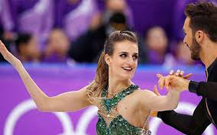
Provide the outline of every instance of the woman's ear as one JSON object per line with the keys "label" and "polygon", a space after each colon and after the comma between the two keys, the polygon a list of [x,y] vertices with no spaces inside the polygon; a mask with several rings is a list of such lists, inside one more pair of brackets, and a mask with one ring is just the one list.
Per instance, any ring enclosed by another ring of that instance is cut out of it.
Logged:
{"label": "woman's ear", "polygon": [[107,65],[109,66],[111,62],[111,57],[107,54],[106,53],[104,59]]}

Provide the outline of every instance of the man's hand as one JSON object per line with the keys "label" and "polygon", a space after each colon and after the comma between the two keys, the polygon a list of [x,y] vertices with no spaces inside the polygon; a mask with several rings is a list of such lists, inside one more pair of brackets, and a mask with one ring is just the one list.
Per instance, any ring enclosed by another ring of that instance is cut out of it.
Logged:
{"label": "man's hand", "polygon": [[185,79],[191,78],[190,77],[194,74],[190,73],[185,76],[184,75],[184,71],[179,70],[178,69],[175,73],[174,70],[171,70],[169,74],[172,75],[180,76],[181,77]]}
{"label": "man's hand", "polygon": [[157,76],[159,79],[158,84],[161,89],[164,87],[168,90],[171,89],[178,91],[183,91],[188,89],[189,83],[191,81],[186,79],[188,78],[193,74],[189,74],[185,76],[184,77],[184,72],[179,70],[178,69],[176,73],[175,74],[173,70],[171,70],[170,73],[170,75],[166,76],[160,75],[162,74],[157,74]]}

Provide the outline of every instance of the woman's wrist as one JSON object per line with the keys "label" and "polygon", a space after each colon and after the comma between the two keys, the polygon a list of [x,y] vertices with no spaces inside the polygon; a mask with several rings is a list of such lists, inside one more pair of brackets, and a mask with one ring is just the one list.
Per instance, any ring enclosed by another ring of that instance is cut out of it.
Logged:
{"label": "woman's wrist", "polygon": [[171,94],[176,94],[177,95],[181,93],[181,91],[179,90],[172,89],[170,90]]}
{"label": "woman's wrist", "polygon": [[11,63],[16,70],[18,70],[21,66],[22,68],[22,64],[20,60],[18,60],[13,63]]}

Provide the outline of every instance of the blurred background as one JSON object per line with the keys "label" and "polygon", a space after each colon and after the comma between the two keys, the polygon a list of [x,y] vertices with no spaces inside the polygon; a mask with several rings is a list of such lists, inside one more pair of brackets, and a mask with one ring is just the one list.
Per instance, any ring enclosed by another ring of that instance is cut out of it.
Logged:
{"label": "blurred background", "polygon": [[[194,73],[192,79],[199,81],[205,81],[204,67],[201,62],[191,60],[189,49],[182,42],[184,36],[182,28],[185,19],[184,10],[187,3],[200,1],[198,0],[0,0],[0,38],[11,52],[22,61],[32,77],[41,88],[50,96],[62,93],[66,91],[79,89],[86,85],[93,79],[98,58],[103,49],[104,42],[108,35],[115,30],[131,30],[136,32],[139,37],[139,67],[135,77],[134,82],[142,88],[152,90],[154,85],[157,84],[156,73],[162,73],[166,75],[171,69],[181,69],[188,73]],[[66,135],[77,134],[75,135],[91,134],[95,134],[96,112],[96,108],[90,108],[73,113],[42,113],[37,111],[18,75],[10,65],[9,66],[0,55],[0,87],[1,91],[0,98],[0,134],[7,135],[52,135],[57,134]],[[199,102],[200,98],[190,93],[184,92],[182,96],[178,111],[191,114],[196,104]],[[154,135],[180,135],[183,134],[165,125],[158,118],[153,118],[150,122],[150,126]],[[217,134],[216,130],[211,125],[204,134],[211,135]],[[216,4],[217,0],[199,0],[212,2]]]}

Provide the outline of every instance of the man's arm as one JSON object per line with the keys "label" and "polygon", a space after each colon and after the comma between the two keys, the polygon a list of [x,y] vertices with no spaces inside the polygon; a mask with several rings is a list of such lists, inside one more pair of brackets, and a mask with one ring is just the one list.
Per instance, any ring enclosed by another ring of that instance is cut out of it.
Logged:
{"label": "man's arm", "polygon": [[[207,114],[205,104],[205,99],[204,97],[196,108],[192,116],[187,115],[183,114],[176,113],[175,111],[168,111],[160,112],[158,113],[158,117],[162,119],[164,123],[168,124],[169,125],[186,134],[191,135],[201,135],[210,123],[211,123],[207,116]],[[197,90],[199,86],[200,85],[198,85],[192,81],[186,79],[181,76],[181,77],[173,75],[170,75],[166,77],[162,77],[162,75],[158,75],[159,77],[158,85],[162,88],[165,86],[166,88],[170,88],[175,89],[182,91],[189,89],[190,85],[191,85],[191,87]],[[193,86],[192,84],[193,82]]]}
{"label": "man's arm", "polygon": [[191,116],[183,114],[176,113],[175,111],[164,111],[162,112],[158,112],[157,117],[161,118],[164,123],[171,126],[181,132],[187,134],[189,130],[187,124],[188,126],[191,120]]}
{"label": "man's arm", "polygon": [[192,135],[201,135],[210,123],[210,122],[206,115],[206,109],[204,107],[205,103],[203,98],[202,100],[197,107],[194,112],[192,116],[184,114],[180,114],[174,111],[168,111],[158,112],[158,114],[157,116],[162,119],[164,123],[171,126],[172,127],[185,134]]}
{"label": "man's arm", "polygon": [[197,83],[199,82],[190,81],[189,86],[189,91],[193,93],[195,93],[199,96],[202,96],[206,98],[212,99],[216,101],[217,101],[217,82],[201,82]]}

